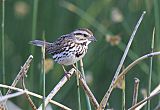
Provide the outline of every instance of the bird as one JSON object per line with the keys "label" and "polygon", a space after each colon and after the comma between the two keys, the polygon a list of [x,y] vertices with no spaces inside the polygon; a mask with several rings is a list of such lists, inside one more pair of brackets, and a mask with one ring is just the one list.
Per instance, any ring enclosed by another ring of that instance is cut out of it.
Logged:
{"label": "bird", "polygon": [[80,29],[76,29],[68,34],[63,35],[59,37],[56,41],[52,42],[48,42],[41,40],[36,40],[30,41],[30,44],[41,47],[44,46],[45,48],[45,52],[52,55],[54,61],[59,64],[63,66],[62,67],[65,73],[67,73],[64,66],[73,65],[75,68],[74,64],[83,58],[87,52],[88,49],[88,45],[92,42],[97,41],[93,34],[89,29],[85,28],[78,28]]}

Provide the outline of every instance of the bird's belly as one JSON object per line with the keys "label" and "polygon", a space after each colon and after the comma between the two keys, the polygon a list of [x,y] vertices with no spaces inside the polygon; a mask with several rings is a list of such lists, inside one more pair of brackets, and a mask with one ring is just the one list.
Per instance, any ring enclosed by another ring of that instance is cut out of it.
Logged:
{"label": "bird's belly", "polygon": [[53,56],[54,61],[60,64],[65,65],[71,65],[75,63],[81,59],[83,58],[87,51],[87,49],[83,49],[83,51],[79,51],[82,49],[78,50],[75,50],[71,52],[72,51],[68,52],[64,52],[57,54]]}

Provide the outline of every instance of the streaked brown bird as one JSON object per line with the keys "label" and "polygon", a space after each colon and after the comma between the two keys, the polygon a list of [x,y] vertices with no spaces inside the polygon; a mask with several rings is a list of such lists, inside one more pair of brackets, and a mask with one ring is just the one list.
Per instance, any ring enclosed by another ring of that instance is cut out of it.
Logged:
{"label": "streaked brown bird", "polygon": [[64,69],[65,73],[67,73],[64,67],[64,65],[72,65],[84,57],[87,52],[88,48],[88,46],[92,41],[96,41],[96,38],[94,37],[92,32],[88,29],[84,28],[79,28],[81,29],[77,29],[70,33],[65,35],[63,35],[56,40],[56,41],[51,43],[49,42],[45,42],[40,40],[36,40],[30,41],[30,43],[36,46],[38,46],[42,47],[44,44],[45,46],[46,53],[51,54],[53,57],[54,61],[62,65],[63,69]]}

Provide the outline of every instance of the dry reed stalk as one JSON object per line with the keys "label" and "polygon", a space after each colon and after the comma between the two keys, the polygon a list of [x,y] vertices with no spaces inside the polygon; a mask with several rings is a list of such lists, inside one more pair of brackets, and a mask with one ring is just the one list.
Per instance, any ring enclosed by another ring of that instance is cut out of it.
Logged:
{"label": "dry reed stalk", "polygon": [[[56,94],[61,88],[68,80],[66,76],[64,76],[60,81],[54,88],[50,93],[45,99],[45,108],[54,96],[55,94],[56,96]],[[70,78],[76,70],[73,68],[67,73],[70,73],[66,75],[68,75],[68,78]],[[42,103],[39,108],[38,109],[38,110],[42,110]]]}
{"label": "dry reed stalk", "polygon": [[[13,87],[15,87],[21,78],[25,76],[29,68],[31,62],[33,58],[33,57],[34,56],[30,55],[23,66],[22,66],[20,71],[19,72],[11,85]],[[9,89],[6,94],[7,95],[11,93],[12,91],[12,89]]]}
{"label": "dry reed stalk", "polygon": [[127,110],[139,110],[148,103],[147,102],[147,101],[160,94],[160,83],[151,93],[150,95],[143,100],[139,102]]}
{"label": "dry reed stalk", "polygon": [[86,83],[87,82],[83,79],[85,78],[80,77],[80,84],[87,95],[95,108],[96,110],[99,106],[99,104],[91,91]]}
{"label": "dry reed stalk", "polygon": [[132,106],[134,106],[137,102],[138,95],[139,85],[140,80],[137,78],[133,78],[135,79],[134,86],[133,97]]}
{"label": "dry reed stalk", "polygon": [[117,79],[119,74],[124,62],[127,55],[132,42],[134,38],[140,24],[146,12],[144,11],[141,16],[135,27],[135,29],[134,29],[129,41],[122,57],[119,65],[117,69],[110,85],[109,88],[105,94],[102,100],[98,109],[99,110],[104,110],[109,99],[111,93],[114,88],[114,84],[116,80]]}
{"label": "dry reed stalk", "polygon": [[[25,97],[31,106],[32,110],[37,110],[36,106],[35,105],[29,95],[25,92],[24,96],[25,94]],[[24,77],[22,77],[22,86],[24,90],[27,90],[25,86]]]}
{"label": "dry reed stalk", "polygon": [[[38,98],[43,99],[43,96],[40,95],[29,91],[28,90],[24,90],[19,88],[14,87],[2,84],[0,84],[1,89],[2,88],[6,88],[11,89],[13,90],[22,92],[25,91],[25,93],[29,94],[30,95]],[[63,109],[66,110],[71,110],[71,109],[53,100],[50,100],[50,104],[51,103],[58,106]]]}

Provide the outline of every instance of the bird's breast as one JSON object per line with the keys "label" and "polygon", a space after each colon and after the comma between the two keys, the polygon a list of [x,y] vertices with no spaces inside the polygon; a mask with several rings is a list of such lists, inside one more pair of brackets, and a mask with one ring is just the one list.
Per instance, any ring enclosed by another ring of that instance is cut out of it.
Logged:
{"label": "bird's breast", "polygon": [[75,63],[81,59],[83,58],[87,51],[88,47],[89,46],[76,44],[71,43],[70,46],[66,47],[65,47],[64,51],[53,55],[53,57],[54,61],[60,64],[65,65],[71,65]]}

